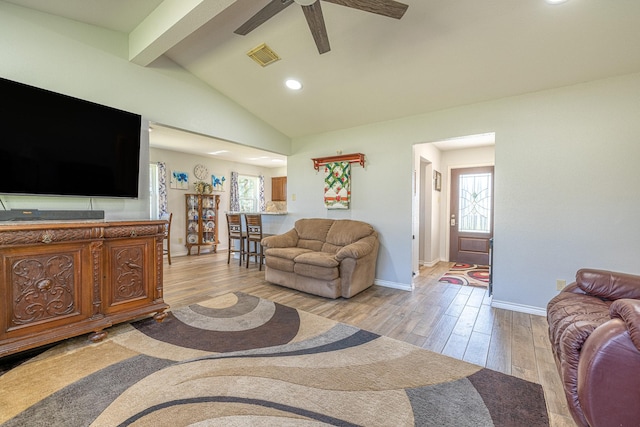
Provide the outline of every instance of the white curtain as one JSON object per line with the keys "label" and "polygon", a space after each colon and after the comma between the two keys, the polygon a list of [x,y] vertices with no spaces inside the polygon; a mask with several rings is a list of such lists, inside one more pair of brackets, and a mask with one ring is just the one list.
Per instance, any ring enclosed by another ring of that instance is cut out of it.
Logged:
{"label": "white curtain", "polygon": [[258,178],[259,183],[258,194],[258,212],[262,212],[266,211],[265,190],[264,192],[264,180],[265,182],[264,176],[260,175]]}
{"label": "white curtain", "polygon": [[231,172],[230,198],[230,211],[235,212],[239,212],[240,210],[239,196],[238,177],[238,172]]}
{"label": "white curtain", "polygon": [[166,218],[169,214],[168,209],[166,180],[167,176],[166,169],[166,164],[163,162],[157,162],[158,176],[158,198],[159,212],[160,218]]}

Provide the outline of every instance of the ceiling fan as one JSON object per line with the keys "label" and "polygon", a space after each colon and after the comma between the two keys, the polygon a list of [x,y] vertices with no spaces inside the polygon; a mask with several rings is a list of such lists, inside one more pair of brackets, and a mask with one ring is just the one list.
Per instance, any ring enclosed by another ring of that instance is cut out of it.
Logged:
{"label": "ceiling fan", "polygon": [[[317,47],[320,54],[330,51],[330,47],[326,28],[321,7],[320,0],[273,0],[254,15],[242,25],[233,32],[240,35],[246,35],[265,22],[295,2],[301,6],[314,39]],[[408,5],[392,0],[322,0],[328,2],[397,19],[401,18],[407,9]]]}

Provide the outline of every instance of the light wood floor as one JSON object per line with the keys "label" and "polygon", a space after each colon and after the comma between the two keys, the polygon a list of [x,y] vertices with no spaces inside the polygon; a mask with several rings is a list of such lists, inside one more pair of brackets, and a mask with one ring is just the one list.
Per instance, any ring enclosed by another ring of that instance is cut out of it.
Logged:
{"label": "light wood floor", "polygon": [[330,300],[270,284],[264,280],[264,269],[260,272],[254,262],[247,268],[238,266],[238,259],[228,264],[226,251],[221,253],[173,257],[171,266],[164,262],[164,298],[167,303],[176,308],[229,292],[240,291],[267,299],[393,338],[527,380],[542,384],[552,427],[576,426],[569,414],[548,339],[547,323],[544,317],[492,308],[485,289],[472,287],[438,283],[438,279],[448,270],[450,263],[440,263],[434,267],[421,269],[420,274],[414,281],[415,290],[410,292],[374,286],[350,299]]}

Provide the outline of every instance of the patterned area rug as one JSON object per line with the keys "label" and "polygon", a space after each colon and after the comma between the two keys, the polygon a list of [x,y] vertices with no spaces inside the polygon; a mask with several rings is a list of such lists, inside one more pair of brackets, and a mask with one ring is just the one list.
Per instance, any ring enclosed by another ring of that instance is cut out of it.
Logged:
{"label": "patterned area rug", "polygon": [[109,337],[101,343],[91,344],[82,337],[66,341],[0,376],[0,423],[4,426],[242,426],[458,426],[549,426],[542,389],[539,385],[438,354],[398,341],[243,293],[233,293],[173,311],[162,324],[148,319],[129,325],[121,325],[110,329]]}
{"label": "patterned area rug", "polygon": [[470,286],[484,287],[488,287],[489,281],[489,266],[472,264],[459,263],[455,263],[448,272],[443,275],[439,280],[439,282]]}

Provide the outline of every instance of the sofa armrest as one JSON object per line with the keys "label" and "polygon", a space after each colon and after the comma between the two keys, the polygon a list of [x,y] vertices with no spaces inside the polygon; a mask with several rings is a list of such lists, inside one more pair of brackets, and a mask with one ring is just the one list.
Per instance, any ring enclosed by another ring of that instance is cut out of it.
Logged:
{"label": "sofa armrest", "polygon": [[633,299],[640,299],[640,276],[633,275],[602,270],[586,269],[580,269],[576,275],[576,282],[578,286],[588,294],[609,300],[616,300],[624,298]]}
{"label": "sofa armrest", "polygon": [[637,374],[640,370],[640,353],[630,338],[623,320],[614,318],[596,328],[585,342],[581,350],[578,371],[578,401],[585,420],[584,425],[599,426],[624,426],[637,425],[640,418],[640,378]]}
{"label": "sofa armrest", "polygon": [[640,300],[628,299],[621,299],[613,302],[610,307],[610,314],[612,318],[618,318],[623,320],[628,331],[631,339],[636,348],[640,351]]}
{"label": "sofa armrest", "polygon": [[358,259],[364,257],[372,252],[376,248],[377,236],[367,236],[355,242],[345,246],[336,253],[335,258],[339,261],[349,258]]}
{"label": "sofa armrest", "polygon": [[578,283],[573,282],[565,287],[562,291],[563,292],[569,292],[577,294],[585,294],[587,293],[576,284]]}
{"label": "sofa armrest", "polygon": [[261,244],[264,248],[277,248],[296,247],[298,242],[298,232],[294,229],[292,229],[287,232],[283,234],[265,237],[262,239]]}

